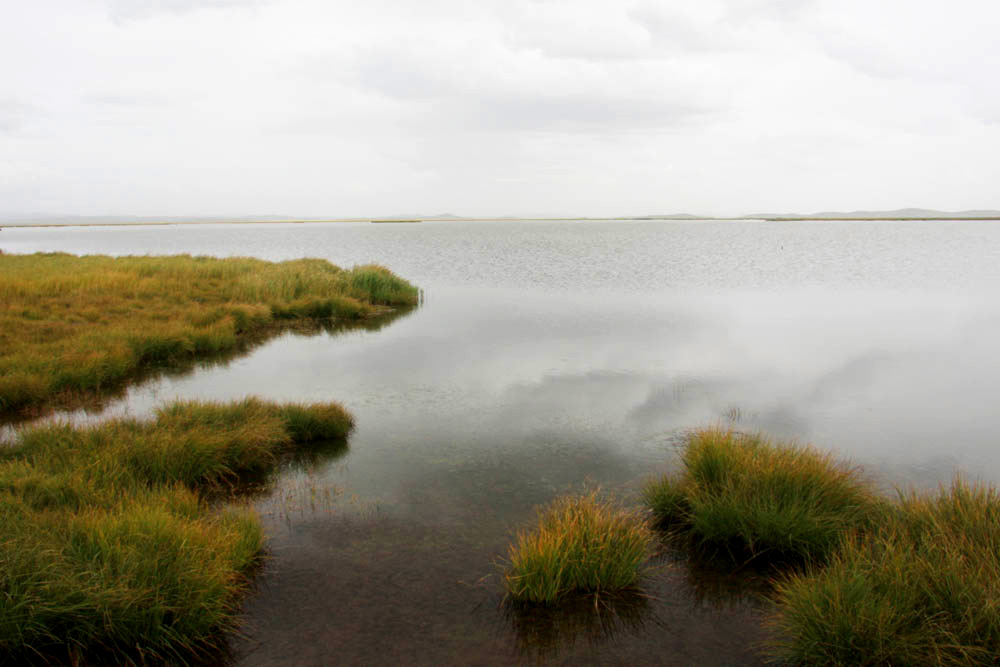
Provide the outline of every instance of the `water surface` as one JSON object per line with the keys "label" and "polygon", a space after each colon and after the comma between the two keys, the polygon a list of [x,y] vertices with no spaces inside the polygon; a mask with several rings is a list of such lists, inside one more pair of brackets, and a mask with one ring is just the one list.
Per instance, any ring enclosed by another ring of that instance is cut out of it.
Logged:
{"label": "water surface", "polygon": [[316,255],[344,266],[377,261],[424,288],[424,305],[380,329],[282,335],[242,358],[134,387],[103,414],[142,414],[173,397],[227,399],[253,394],[276,400],[340,400],[359,424],[345,451],[285,470],[271,494],[257,501],[271,535],[272,557],[245,609],[248,637],[235,643],[239,664],[504,663],[753,664],[766,606],[738,585],[724,585],[666,557],[647,581],[649,598],[590,613],[522,616],[503,610],[495,563],[504,555],[511,532],[531,520],[534,507],[563,492],[596,483],[631,502],[646,476],[673,466],[673,442],[688,428],[722,422],[813,443],[859,463],[882,485],[934,486],[957,473],[1000,483],[1000,454],[994,437],[1000,368],[1000,224],[993,222],[534,222],[375,224],[359,223],[4,229],[0,246],[5,252],[66,251],[78,253],[251,255],[274,260]]}

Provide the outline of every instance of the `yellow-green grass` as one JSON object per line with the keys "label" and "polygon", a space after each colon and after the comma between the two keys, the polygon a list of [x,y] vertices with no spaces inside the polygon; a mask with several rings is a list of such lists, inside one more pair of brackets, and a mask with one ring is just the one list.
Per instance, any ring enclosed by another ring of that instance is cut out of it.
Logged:
{"label": "yellow-green grass", "polygon": [[825,568],[791,575],[777,584],[778,614],[774,624],[779,636],[773,647],[773,657],[795,664],[854,665],[997,665],[1000,657],[1000,497],[994,489],[958,481],[934,498],[904,495],[876,534],[847,541]]}
{"label": "yellow-green grass", "polygon": [[958,480],[935,496],[900,493],[897,503],[876,496],[860,478],[858,472],[813,449],[719,429],[704,429],[691,434],[682,455],[683,471],[651,482],[645,489],[645,500],[659,522],[704,543],[724,546],[731,554],[742,548],[752,555],[794,556],[805,567],[791,568],[771,582],[775,610],[771,625],[775,637],[768,648],[770,657],[786,665],[997,665],[1000,654],[1000,496],[994,488]]}
{"label": "yellow-green grass", "polygon": [[570,593],[601,594],[635,587],[639,581],[643,564],[649,555],[654,535],[643,517],[612,502],[600,498],[597,490],[585,495],[559,497],[539,513],[538,522],[533,530],[520,530],[510,548],[504,577],[509,597],[516,602],[539,603],[554,603]]}
{"label": "yellow-green grass", "polygon": [[0,450],[0,652],[12,660],[59,658],[88,663],[110,654],[183,662],[218,647],[223,634],[235,628],[240,596],[264,543],[258,518],[250,511],[209,502],[204,492],[236,483],[242,474],[270,471],[285,455],[311,441],[346,437],[354,422],[338,404],[288,405],[249,399],[231,404],[184,402],[163,407],[151,421],[120,419],[89,427],[51,425],[22,429],[15,445]]}
{"label": "yellow-green grass", "polygon": [[826,559],[840,545],[846,532],[867,526],[877,517],[882,504],[860,477],[858,471],[838,463],[829,455],[812,448],[772,442],[760,435],[746,434],[718,428],[706,428],[688,435],[682,456],[683,470],[678,474],[664,476],[649,483],[644,490],[645,501],[660,524],[685,530],[700,543],[725,549],[742,556],[811,561]]}
{"label": "yellow-green grass", "polygon": [[0,411],[11,413],[50,403],[55,400],[115,388],[146,369],[230,351],[278,327],[301,320],[360,319],[389,307],[417,304],[419,290],[381,266],[369,265],[343,270],[322,259],[302,259],[275,263],[258,259],[175,256],[82,256],[56,254],[0,255]]}

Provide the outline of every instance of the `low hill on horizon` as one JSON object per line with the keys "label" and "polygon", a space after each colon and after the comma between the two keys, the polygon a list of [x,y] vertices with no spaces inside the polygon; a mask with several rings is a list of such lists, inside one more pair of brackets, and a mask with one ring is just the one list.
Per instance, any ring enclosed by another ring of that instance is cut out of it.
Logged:
{"label": "low hill on horizon", "polygon": [[769,213],[751,214],[740,216],[741,218],[778,220],[783,219],[837,219],[841,220],[860,219],[938,219],[961,218],[1000,218],[1000,210],[969,210],[954,212],[950,212],[918,208],[903,208],[898,210],[880,211],[822,212],[807,214],[789,213],[779,214]]}

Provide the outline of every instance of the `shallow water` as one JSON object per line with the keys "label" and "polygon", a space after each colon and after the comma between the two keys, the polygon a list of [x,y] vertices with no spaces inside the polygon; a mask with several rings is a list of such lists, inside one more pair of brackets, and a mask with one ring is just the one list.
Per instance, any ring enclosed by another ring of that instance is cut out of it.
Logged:
{"label": "shallow water", "polygon": [[1000,224],[993,222],[578,222],[276,224],[22,229],[4,228],[0,248],[7,252],[189,253],[287,258],[318,255],[340,265],[380,262],[424,288],[424,305],[378,330],[280,336],[239,359],[135,386],[103,414],[141,414],[174,397],[232,398],[254,393],[275,400],[341,400],[359,424],[345,452],[286,470],[271,495],[257,501],[270,531],[273,556],[246,608],[248,638],[235,643],[239,664],[365,664],[376,662],[491,664],[514,662],[577,663],[753,664],[763,608],[749,593],[667,562],[648,579],[646,601],[591,613],[526,618],[501,610],[496,566],[513,531],[530,520],[535,506],[566,490],[597,483],[629,500],[649,474],[672,466],[673,442],[687,428],[721,422],[815,443],[863,466],[882,485],[934,486],[957,473],[1000,483],[1000,454],[994,437],[1000,368]]}

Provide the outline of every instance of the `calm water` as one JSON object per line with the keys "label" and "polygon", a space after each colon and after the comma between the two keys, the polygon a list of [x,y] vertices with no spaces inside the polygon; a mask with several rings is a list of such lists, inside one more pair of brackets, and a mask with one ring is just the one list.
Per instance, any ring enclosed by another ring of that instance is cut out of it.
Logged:
{"label": "calm water", "polygon": [[1000,483],[997,404],[1000,367],[1000,224],[992,222],[582,222],[238,225],[3,229],[0,246],[5,252],[66,251],[78,253],[251,255],[275,260],[316,255],[341,265],[380,262],[425,289],[425,303],[380,329],[278,337],[239,360],[136,386],[104,414],[142,414],[173,397],[233,398],[252,393],[277,400],[340,400],[356,415],[358,427],[346,449],[318,461],[288,467],[271,495],[257,501],[269,528],[273,557],[246,606],[247,638],[234,643],[239,664],[501,663],[579,663],[755,664],[752,645],[765,638],[759,620],[765,610],[741,585],[700,575],[680,563],[664,562],[648,581],[650,599],[603,611],[524,618],[503,611],[496,569],[512,531],[531,519],[533,508],[563,491],[597,483],[628,500],[649,474],[673,466],[672,443],[686,428],[724,422],[817,444],[863,466],[883,485],[934,486],[957,473]]}

